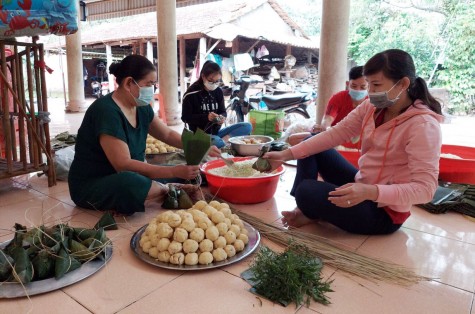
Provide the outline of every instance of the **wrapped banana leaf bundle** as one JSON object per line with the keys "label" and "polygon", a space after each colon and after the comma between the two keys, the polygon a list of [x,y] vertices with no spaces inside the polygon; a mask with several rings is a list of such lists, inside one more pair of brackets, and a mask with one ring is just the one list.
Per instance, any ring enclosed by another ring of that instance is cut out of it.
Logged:
{"label": "wrapped banana leaf bundle", "polygon": [[79,268],[84,263],[98,258],[104,260],[106,247],[111,244],[105,233],[105,227],[117,226],[113,217],[106,213],[99,221],[94,229],[78,228],[71,227],[65,224],[58,224],[51,227],[40,226],[28,229],[20,224],[15,224],[15,235],[11,242],[0,250],[0,281],[28,283],[32,281],[42,280],[54,277],[59,279],[69,272]]}
{"label": "wrapped banana leaf bundle", "polygon": [[181,137],[185,158],[188,165],[199,165],[207,154],[211,146],[211,139],[210,135],[199,129],[194,133],[190,130],[184,129]]}
{"label": "wrapped banana leaf bundle", "polygon": [[169,191],[162,205],[162,208],[167,209],[188,209],[192,207],[193,203],[190,197],[186,192],[186,191],[173,185],[169,185]]}
{"label": "wrapped banana leaf bundle", "polygon": [[274,142],[269,145],[266,145],[261,148],[259,157],[256,161],[252,166],[252,168],[260,172],[266,172],[271,171],[272,167],[270,163],[267,159],[262,158],[263,155],[268,152],[273,151],[282,151],[288,148],[287,144],[283,142]]}

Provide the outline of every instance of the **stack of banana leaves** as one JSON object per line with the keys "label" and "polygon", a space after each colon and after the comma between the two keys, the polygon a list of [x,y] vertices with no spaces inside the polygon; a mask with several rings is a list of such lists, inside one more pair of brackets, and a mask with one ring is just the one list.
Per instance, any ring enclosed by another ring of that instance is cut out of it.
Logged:
{"label": "stack of banana leaves", "polygon": [[106,247],[111,244],[105,233],[105,229],[117,229],[114,218],[109,214],[105,214],[93,229],[71,227],[65,224],[59,224],[49,227],[41,226],[28,229],[20,224],[15,224],[15,235],[10,243],[0,250],[0,282],[19,282],[27,285],[29,282],[53,278],[59,279],[67,273],[79,268],[84,263],[96,259],[104,259]]}
{"label": "stack of banana leaves", "polygon": [[419,205],[418,206],[423,208],[432,213],[438,214],[445,213],[449,211],[454,211],[468,216],[475,217],[475,185],[450,183],[446,182],[441,182],[432,201],[428,203]]}

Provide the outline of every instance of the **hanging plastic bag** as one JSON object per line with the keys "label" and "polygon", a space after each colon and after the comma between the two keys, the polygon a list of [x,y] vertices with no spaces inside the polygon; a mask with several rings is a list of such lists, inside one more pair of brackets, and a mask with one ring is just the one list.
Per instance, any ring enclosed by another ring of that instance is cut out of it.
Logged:
{"label": "hanging plastic bag", "polygon": [[61,149],[55,152],[54,159],[54,164],[56,175],[57,180],[66,181],[68,180],[68,176],[71,165],[74,159],[75,151],[75,146],[70,146]]}

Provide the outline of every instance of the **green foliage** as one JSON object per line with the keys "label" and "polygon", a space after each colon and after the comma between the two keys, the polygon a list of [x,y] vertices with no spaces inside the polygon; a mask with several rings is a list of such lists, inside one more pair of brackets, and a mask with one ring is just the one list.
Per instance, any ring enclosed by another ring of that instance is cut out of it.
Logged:
{"label": "green foliage", "polygon": [[330,285],[332,281],[323,282],[320,275],[322,266],[322,262],[317,258],[311,254],[305,246],[291,243],[284,253],[279,254],[264,246],[260,250],[250,268],[254,277],[250,279],[256,283],[254,286],[256,292],[275,302],[286,304],[294,302],[297,307],[305,302],[308,306],[311,299],[323,304],[329,304],[330,302],[324,293],[332,292]]}

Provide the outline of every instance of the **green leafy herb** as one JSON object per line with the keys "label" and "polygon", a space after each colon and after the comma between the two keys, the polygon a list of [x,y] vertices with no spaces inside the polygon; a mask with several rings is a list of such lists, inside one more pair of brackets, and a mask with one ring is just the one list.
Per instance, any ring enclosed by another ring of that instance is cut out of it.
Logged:
{"label": "green leafy herb", "polygon": [[286,304],[294,302],[297,307],[305,302],[308,306],[312,299],[325,305],[330,303],[325,293],[334,291],[330,288],[331,281],[322,282],[321,274],[322,262],[308,251],[307,247],[293,243],[291,243],[285,252],[279,254],[266,247],[262,247],[257,255],[250,268],[254,276],[250,279],[255,283],[254,288],[257,293],[275,302]]}

